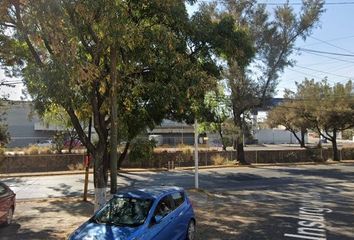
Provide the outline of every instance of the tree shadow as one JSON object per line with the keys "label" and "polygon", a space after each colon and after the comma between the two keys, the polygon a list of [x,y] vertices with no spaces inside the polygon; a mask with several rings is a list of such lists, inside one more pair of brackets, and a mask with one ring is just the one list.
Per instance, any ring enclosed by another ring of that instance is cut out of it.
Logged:
{"label": "tree shadow", "polygon": [[[306,177],[323,178],[335,180],[350,181],[354,180],[354,172],[344,171],[343,170],[339,168],[323,169],[313,169],[303,168],[299,169],[291,168],[275,168],[274,171],[285,172],[289,174],[294,175],[298,177]],[[347,165],[353,167],[354,165],[353,164],[349,164]]]}
{"label": "tree shadow", "polygon": [[42,230],[37,232],[30,229],[23,228],[22,229],[20,224],[16,223],[15,223],[8,226],[0,226],[0,239],[3,240],[44,240],[42,239],[51,240],[58,239],[58,236],[53,230],[49,229]]}
{"label": "tree shadow", "polygon": [[[224,192],[207,194],[195,193],[190,194],[197,216],[198,230],[198,239],[223,239],[246,240],[259,240],[284,239],[284,233],[296,233],[299,219],[299,208],[303,202],[307,202],[324,207],[329,208],[334,212],[325,214],[327,234],[328,239],[349,240],[354,236],[354,230],[351,225],[354,214],[354,196],[353,192],[346,194],[346,189],[325,188],[327,186],[312,186],[310,191],[309,186],[293,185],[288,185],[270,189],[266,189],[261,191],[257,189],[253,190],[240,190],[229,193]],[[320,200],[313,199],[307,195],[312,193],[319,193],[321,197]]]}
{"label": "tree shadow", "polygon": [[42,213],[44,213],[51,212],[60,214],[62,212],[71,216],[83,216],[87,217],[87,218],[91,216],[94,210],[94,204],[90,201],[83,201],[82,199],[78,198],[74,197],[76,198],[60,198],[56,199],[54,198],[48,201],[48,206],[44,207],[36,207],[32,208]]}
{"label": "tree shadow", "polygon": [[[48,187],[48,189],[50,189],[54,191],[59,194],[49,194],[48,197],[50,198],[54,198],[59,196],[70,197],[75,197],[79,196],[83,194],[83,190],[73,190],[73,187],[70,185],[63,183],[62,183],[55,187]],[[87,193],[91,195],[95,193],[94,192],[92,189],[89,189]]]}

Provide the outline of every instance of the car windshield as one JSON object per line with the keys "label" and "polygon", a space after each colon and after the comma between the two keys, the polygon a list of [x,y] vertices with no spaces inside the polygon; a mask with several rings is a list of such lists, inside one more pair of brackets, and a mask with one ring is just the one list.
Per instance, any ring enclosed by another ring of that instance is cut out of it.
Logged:
{"label": "car windshield", "polygon": [[141,225],[145,222],[147,216],[152,204],[152,200],[146,199],[131,198],[121,197],[117,197],[112,199],[93,217],[93,221],[98,223],[111,224],[119,226],[123,226],[134,227]]}

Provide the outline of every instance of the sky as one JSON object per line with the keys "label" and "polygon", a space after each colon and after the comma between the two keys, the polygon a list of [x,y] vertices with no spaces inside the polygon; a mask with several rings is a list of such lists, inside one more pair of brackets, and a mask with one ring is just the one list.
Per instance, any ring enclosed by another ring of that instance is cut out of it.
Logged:
{"label": "sky", "polygon": [[[297,41],[296,48],[303,48],[315,51],[329,52],[339,54],[353,55],[353,56],[346,56],[326,54],[315,52],[310,53],[302,51],[297,51],[290,57],[296,61],[295,67],[287,67],[280,77],[276,97],[282,97],[284,89],[296,90],[295,82],[300,82],[307,78],[313,78],[317,81],[321,81],[324,77],[328,77],[329,83],[333,84],[337,82],[345,83],[350,79],[354,80],[354,2],[349,0],[327,0],[325,5],[326,11],[322,16],[320,20],[320,27],[314,30],[312,35],[304,42],[301,40]],[[22,91],[24,88],[22,84],[17,84],[15,88],[5,88],[1,87],[0,94],[8,94],[11,100],[20,100],[23,96]],[[259,3],[279,4],[285,2],[285,0],[260,0]],[[290,4],[295,4],[293,8],[298,8],[299,0],[289,0]],[[197,6],[190,7],[189,5],[188,10],[191,15]],[[3,72],[0,70],[0,79],[6,79]],[[274,8],[273,4],[269,9]],[[200,2],[207,0],[198,0]]]}

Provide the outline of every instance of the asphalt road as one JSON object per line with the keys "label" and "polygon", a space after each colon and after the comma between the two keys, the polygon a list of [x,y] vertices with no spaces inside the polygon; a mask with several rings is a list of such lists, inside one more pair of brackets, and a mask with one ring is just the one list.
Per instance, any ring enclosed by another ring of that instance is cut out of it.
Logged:
{"label": "asphalt road", "polygon": [[[264,239],[299,239],[322,240],[330,239],[341,240],[354,239],[354,164],[337,164],[335,165],[311,165],[291,167],[246,167],[222,169],[204,170],[200,171],[200,187],[210,192],[220,200],[216,205],[224,204],[226,208],[230,208],[230,215],[241,215],[248,219],[252,219],[251,223],[245,225],[241,235],[230,235],[229,239],[251,240]],[[75,175],[65,176],[31,177],[3,179],[17,194],[17,199],[38,198],[81,195],[83,187],[83,176]],[[191,189],[194,185],[194,175],[192,171],[177,171],[175,172],[153,172],[120,174],[118,179],[120,187],[134,186],[139,187],[155,185],[176,185]],[[235,223],[235,228],[242,228],[242,223]],[[89,188],[93,192],[92,179]]]}

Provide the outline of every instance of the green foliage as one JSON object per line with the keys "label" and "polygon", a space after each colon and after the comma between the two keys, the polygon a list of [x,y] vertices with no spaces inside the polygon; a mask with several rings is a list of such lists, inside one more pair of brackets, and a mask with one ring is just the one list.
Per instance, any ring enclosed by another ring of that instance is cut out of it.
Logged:
{"label": "green foliage", "polygon": [[297,83],[297,91],[294,95],[301,104],[302,108],[300,110],[304,112],[305,117],[313,123],[313,128],[317,130],[321,129],[325,132],[324,137],[331,138],[330,134],[326,134],[335,131],[342,131],[353,127],[354,107],[354,97],[352,94],[352,82],[350,81],[344,84],[340,83],[336,83],[332,87],[328,82],[326,78],[320,82],[316,82],[313,80],[306,79],[301,83]]}
{"label": "green foliage", "polygon": [[354,158],[354,148],[342,148],[342,159],[345,160],[353,160]]}
{"label": "green foliage", "polygon": [[354,129],[347,129],[342,132],[342,137],[343,139],[352,140],[354,135]]}
{"label": "green foliage", "polygon": [[[239,152],[238,157],[242,163],[244,162],[243,147],[241,143],[242,136],[250,134],[246,116],[253,109],[265,103],[265,100],[274,94],[278,81],[279,75],[287,66],[291,66],[294,62],[289,58],[293,52],[296,40],[300,38],[305,39],[318,24],[320,15],[322,14],[324,1],[320,0],[305,1],[298,15],[297,15],[292,7],[288,4],[276,7],[272,13],[268,12],[265,4],[259,4],[253,0],[248,0],[244,1],[224,1],[207,4],[203,4],[201,10],[196,16],[204,22],[215,24],[215,29],[214,42],[217,47],[216,50],[218,56],[226,62],[227,67],[224,72],[224,76],[228,83],[229,92],[231,93],[230,100],[234,123],[236,127],[240,130],[237,139]],[[201,24],[202,30],[207,24]]]}
{"label": "green foliage", "polygon": [[10,138],[9,134],[7,130],[7,126],[3,124],[0,123],[0,147],[3,147],[9,142]]}
{"label": "green foliage", "polygon": [[[117,92],[118,124],[121,131],[119,138],[130,140],[148,127],[152,128],[166,117],[179,120],[194,119],[193,105],[203,98],[205,91],[214,87],[219,70],[213,56],[215,52],[207,48],[200,49],[193,47],[199,45],[208,46],[208,39],[200,39],[194,34],[195,24],[188,17],[184,1],[167,0],[147,1],[143,4],[139,1],[98,1],[94,0],[82,1],[58,1],[54,0],[42,1],[29,1],[0,1],[0,60],[9,75],[21,75],[24,79],[27,89],[35,104],[37,111],[44,114],[54,105],[63,109],[68,115],[80,139],[94,156],[95,161],[95,185],[104,187],[107,171],[104,164],[108,157],[111,111],[112,102],[110,97],[112,88]],[[89,141],[81,116],[93,116],[95,130],[98,137],[98,142]],[[112,77],[116,75],[117,83],[113,84]]]}
{"label": "green foliage", "polygon": [[[5,145],[9,143],[10,139],[10,137],[7,126],[4,122],[7,108],[10,103],[6,99],[6,97],[2,97],[4,98],[0,98],[0,148],[4,147]],[[0,88],[5,85],[6,86],[8,85],[6,84],[2,84],[0,80]]]}
{"label": "green foliage", "polygon": [[24,149],[24,153],[27,155],[38,155],[40,151],[40,147],[39,147],[35,145],[32,145],[28,147],[29,148]]}
{"label": "green foliage", "polygon": [[57,132],[53,137],[53,149],[58,153],[62,153],[62,151],[64,148],[65,136],[63,132]]}
{"label": "green foliage", "polygon": [[224,136],[225,132],[224,126],[224,122],[230,117],[231,111],[230,107],[224,92],[222,85],[220,85],[216,92],[208,92],[205,97],[203,106],[204,106],[200,112],[200,118],[204,121],[198,125],[198,132],[205,132],[218,133],[221,139],[223,145],[223,149],[226,149],[226,136]]}
{"label": "green foliage", "polygon": [[142,138],[137,138],[132,142],[131,149],[129,154],[129,158],[131,161],[144,162],[151,160],[153,155],[154,149],[156,147],[156,143],[154,140],[150,140]]}
{"label": "green foliage", "polygon": [[5,149],[2,147],[0,147],[0,156],[6,155],[5,154]]}
{"label": "green foliage", "polygon": [[307,118],[306,113],[304,107],[304,102],[299,99],[295,99],[291,97],[288,92],[285,96],[286,101],[277,106],[268,112],[267,118],[267,122],[270,127],[274,128],[280,125],[284,126],[287,130],[291,132],[301,145],[303,147],[305,146],[305,142],[303,138],[298,136],[297,133],[300,132],[304,136],[308,129],[313,128],[313,123]]}
{"label": "green foliage", "polygon": [[[339,160],[336,137],[339,131],[343,131],[354,127],[353,119],[354,117],[354,97],[352,94],[352,82],[350,81],[344,84],[338,82],[331,87],[326,78],[317,83],[313,78],[312,80],[306,79],[302,82],[297,84],[297,91],[295,92],[288,91],[287,94],[289,101],[286,106],[291,108],[287,114],[293,113],[293,117],[287,119],[289,125],[294,126],[302,126],[307,128],[311,128],[319,133],[324,138],[332,142],[334,160]],[[283,119],[286,115],[285,113],[278,113],[278,115],[282,114]]]}
{"label": "green foliage", "polygon": [[[60,106],[56,104],[52,104],[48,106],[48,107],[44,112],[40,112],[41,114],[41,118],[42,120],[45,124],[54,126],[62,131],[61,135],[62,134],[65,141],[65,138],[69,138],[70,142],[71,143],[72,143],[77,139],[79,138],[77,132],[74,127],[70,118],[70,117],[63,107]],[[78,116],[82,123],[83,128],[86,129],[87,127],[87,119],[89,119],[88,113],[84,110],[82,110],[77,114],[81,114]],[[71,144],[69,147],[69,153],[71,153],[73,147]]]}

